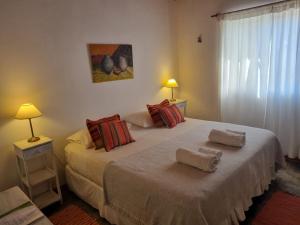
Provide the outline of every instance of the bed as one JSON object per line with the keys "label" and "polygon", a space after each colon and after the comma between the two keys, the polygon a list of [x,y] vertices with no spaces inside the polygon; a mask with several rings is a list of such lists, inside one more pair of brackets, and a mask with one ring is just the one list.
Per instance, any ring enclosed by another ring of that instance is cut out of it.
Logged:
{"label": "bed", "polygon": [[[276,164],[283,166],[284,162],[279,142],[272,132],[266,130],[238,125],[192,119],[187,118],[185,123],[178,124],[174,129],[160,128],[141,128],[131,125],[130,130],[136,142],[117,148],[109,153],[102,150],[85,149],[82,144],[70,143],[65,147],[66,161],[66,178],[70,189],[86,202],[99,210],[101,216],[107,219],[110,223],[120,225],[187,225],[191,224],[208,225],[226,225],[237,224],[246,218],[244,213],[252,203],[251,199],[256,196],[261,195],[267,188],[274,177]],[[224,151],[216,173],[206,173],[196,169],[176,162],[175,157],[175,152],[178,147],[183,147],[196,150],[201,146],[207,146]],[[234,129],[246,132],[246,145],[241,149],[206,142],[209,133],[212,128],[221,129]]]}

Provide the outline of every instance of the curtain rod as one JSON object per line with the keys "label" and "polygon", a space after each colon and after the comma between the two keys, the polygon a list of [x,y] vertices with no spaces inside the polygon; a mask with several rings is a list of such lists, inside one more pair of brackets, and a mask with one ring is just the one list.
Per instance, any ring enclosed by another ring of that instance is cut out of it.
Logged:
{"label": "curtain rod", "polygon": [[293,1],[291,0],[284,0],[276,2],[275,2],[262,5],[258,6],[252,7],[247,8],[234,11],[227,12],[223,13],[215,13],[217,14],[210,16],[213,17],[217,17],[223,15],[234,13],[240,12],[252,9],[255,9],[267,6],[271,6],[286,2]]}

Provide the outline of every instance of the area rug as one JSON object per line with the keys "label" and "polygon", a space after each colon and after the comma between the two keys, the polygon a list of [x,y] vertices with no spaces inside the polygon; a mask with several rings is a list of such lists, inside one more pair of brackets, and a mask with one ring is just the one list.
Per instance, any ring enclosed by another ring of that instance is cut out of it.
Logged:
{"label": "area rug", "polygon": [[92,217],[83,210],[77,206],[75,205],[69,205],[69,206],[56,213],[55,213],[49,217],[50,221],[55,225],[100,225],[102,224],[98,223],[96,219]]}
{"label": "area rug", "polygon": [[300,196],[300,172],[298,171],[296,171],[290,167],[286,168],[288,169],[283,169],[278,171],[276,175],[276,180],[278,185],[280,189],[291,194],[295,195]]}
{"label": "area rug", "polygon": [[294,196],[290,194],[282,192],[275,192],[258,214],[252,223],[252,225],[300,225],[300,197]]}

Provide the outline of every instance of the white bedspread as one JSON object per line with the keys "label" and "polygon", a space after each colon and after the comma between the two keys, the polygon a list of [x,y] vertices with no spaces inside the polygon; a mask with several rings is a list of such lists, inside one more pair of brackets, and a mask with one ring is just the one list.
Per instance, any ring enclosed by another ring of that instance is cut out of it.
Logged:
{"label": "white bedspread", "polygon": [[[236,224],[240,221],[245,219],[244,211],[251,205],[251,198],[261,194],[267,189],[273,177],[275,169],[275,162],[283,165],[283,159],[278,141],[274,134],[267,130],[221,123],[196,120],[189,120],[184,124],[171,130],[161,129],[152,133],[154,142],[143,150],[117,160],[107,165],[104,174],[104,189],[106,205],[104,207],[103,214],[111,223],[119,225],[204,225],[225,225]],[[202,145],[207,145],[223,151],[223,155],[216,172],[212,173],[206,173],[194,168],[176,162],[175,155],[177,147],[185,147],[196,151]],[[246,131],[246,144],[241,150],[216,144],[207,143],[208,134],[212,128]]]}

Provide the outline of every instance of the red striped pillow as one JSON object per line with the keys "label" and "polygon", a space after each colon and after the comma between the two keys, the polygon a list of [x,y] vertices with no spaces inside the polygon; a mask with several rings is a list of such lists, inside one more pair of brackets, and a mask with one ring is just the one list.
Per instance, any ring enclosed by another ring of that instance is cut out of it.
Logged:
{"label": "red striped pillow", "polygon": [[111,121],[113,122],[109,122],[101,123],[100,126],[101,134],[103,138],[105,148],[108,153],[111,149],[112,149],[118,146],[125,145],[127,144],[135,141],[130,134],[129,129],[128,131],[127,123],[124,121]]}
{"label": "red striped pillow", "polygon": [[160,115],[159,110],[164,107],[170,105],[169,101],[166,99],[159,104],[151,105],[147,104],[147,108],[150,114],[153,121],[154,125],[160,127],[158,126],[163,126],[164,124],[164,123]]}
{"label": "red striped pillow", "polygon": [[92,139],[97,149],[104,147],[104,145],[100,130],[99,125],[104,122],[115,121],[120,121],[120,116],[121,115],[117,114],[109,117],[102,118],[96,121],[89,120],[89,119],[86,120],[86,124]]}
{"label": "red striped pillow", "polygon": [[169,106],[164,107],[159,110],[160,115],[163,121],[168,128],[172,128],[176,126],[177,124],[185,121],[185,120],[178,107],[174,104]]}

